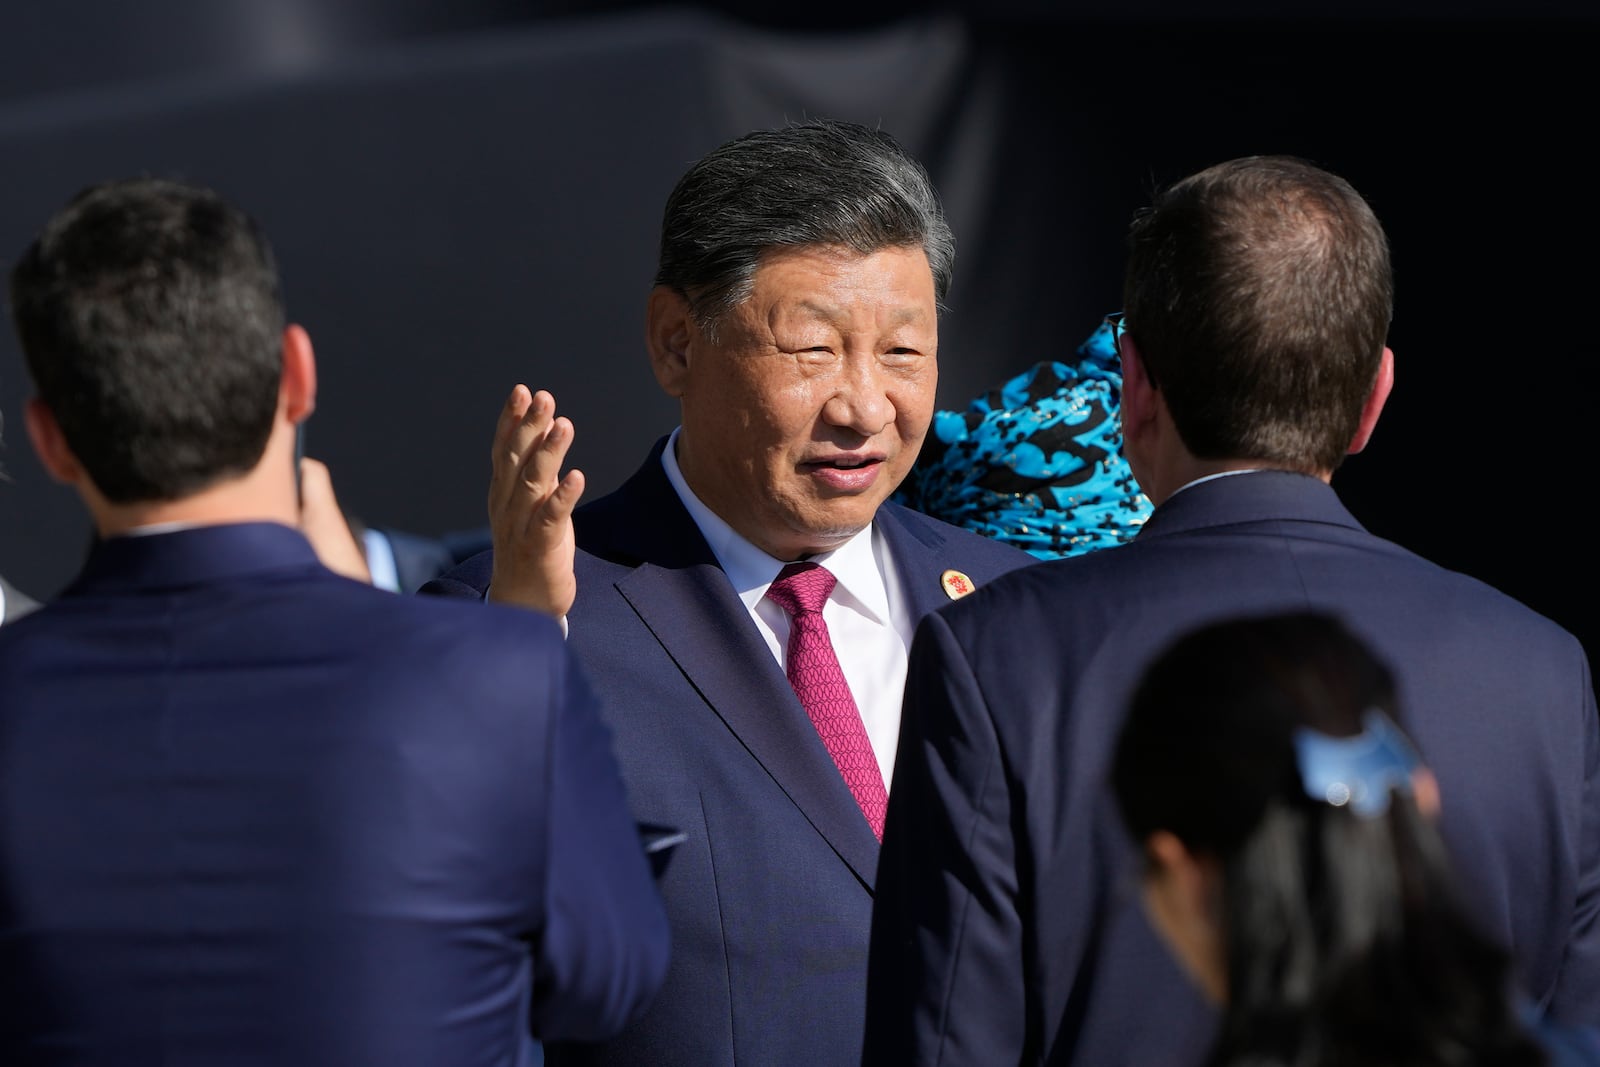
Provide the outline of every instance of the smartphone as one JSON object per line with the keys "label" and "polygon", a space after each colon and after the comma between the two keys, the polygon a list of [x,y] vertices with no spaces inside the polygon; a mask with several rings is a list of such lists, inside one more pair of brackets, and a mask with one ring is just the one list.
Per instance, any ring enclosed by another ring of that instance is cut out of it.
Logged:
{"label": "smartphone", "polygon": [[297,501],[302,502],[301,481],[301,461],[304,455],[305,421],[301,421],[295,427],[294,456],[294,472]]}

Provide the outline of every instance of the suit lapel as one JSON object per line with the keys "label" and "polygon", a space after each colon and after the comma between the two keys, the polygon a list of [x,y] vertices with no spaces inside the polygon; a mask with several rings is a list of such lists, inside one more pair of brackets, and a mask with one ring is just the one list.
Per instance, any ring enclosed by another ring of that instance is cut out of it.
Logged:
{"label": "suit lapel", "polygon": [[638,564],[614,585],[708,705],[870,891],[874,881],[878,847],[869,825],[766,644],[661,469],[659,442],[642,469],[610,498],[576,518],[579,543],[586,552]]}
{"label": "suit lapel", "polygon": [[899,508],[894,505],[885,505],[878,510],[876,524],[894,561],[901,592],[908,602],[910,617],[916,621],[952,601],[941,584],[944,571],[954,565],[941,554],[945,539],[933,529],[921,530],[913,528],[901,518]]}
{"label": "suit lapel", "polygon": [[869,889],[874,882],[877,843],[857,804],[778,665],[719,568],[707,565],[672,570],[645,564],[616,585],[618,589],[709,706]]}

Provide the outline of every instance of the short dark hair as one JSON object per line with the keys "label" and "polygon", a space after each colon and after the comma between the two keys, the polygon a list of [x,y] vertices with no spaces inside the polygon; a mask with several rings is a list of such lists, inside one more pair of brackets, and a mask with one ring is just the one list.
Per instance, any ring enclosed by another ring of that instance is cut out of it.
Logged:
{"label": "short dark hair", "polygon": [[1393,290],[1387,238],[1369,205],[1344,179],[1290,157],[1250,157],[1213,166],[1168,188],[1132,222],[1124,294],[1126,321],[1152,381],[1161,389],[1183,444],[1198,458],[1268,460],[1310,473],[1338,468],[1357,430],[1363,406],[1375,380],[1392,312]]}
{"label": "short dark hair", "polygon": [[1345,625],[1323,614],[1291,613],[1214,622],[1177,639],[1148,667],[1135,692],[1113,759],[1112,786],[1129,831],[1141,842],[1157,831],[1172,832],[1191,853],[1216,861],[1221,872],[1220,909],[1228,995],[1210,1064],[1268,1063],[1531,1064],[1543,1062],[1509,1003],[1510,959],[1474,929],[1456,895],[1456,880],[1438,832],[1404,786],[1390,794],[1387,810],[1369,816],[1309,796],[1296,756],[1295,732],[1304,728],[1335,737],[1359,735],[1373,710],[1393,718],[1397,701],[1393,674]]}
{"label": "short dark hair", "polygon": [[954,259],[954,240],[928,173],[889,134],[853,123],[815,119],[777,129],[752,132],[725,143],[695,163],[672,190],[664,212],[656,283],[684,295],[701,327],[713,331],[722,314],[746,300],[762,255],[775,248],[840,245],[865,255],[893,247],[919,247],[927,256],[939,302],[948,292]]}
{"label": "short dark hair", "polygon": [[69,446],[98,490],[114,504],[178,499],[254,467],[265,450],[277,405],[285,318],[273,252],[256,222],[213,191],[165,180],[142,178],[95,185],[81,192],[48,223],[11,271],[10,296],[15,325],[37,393],[56,419]]}

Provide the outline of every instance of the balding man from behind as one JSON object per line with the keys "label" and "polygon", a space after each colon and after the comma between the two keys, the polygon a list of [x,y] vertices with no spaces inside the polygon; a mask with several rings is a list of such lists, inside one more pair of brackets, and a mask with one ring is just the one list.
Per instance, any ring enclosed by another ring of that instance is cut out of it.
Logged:
{"label": "balding man from behind", "polygon": [[1014,573],[924,622],[913,650],[899,760],[885,833],[869,985],[867,1063],[1185,1065],[1204,1055],[1213,1018],[1151,935],[1134,896],[1136,866],[1105,791],[1109,752],[1133,683],[1144,664],[1180,632],[1220,617],[1312,609],[1339,616],[1395,666],[1411,730],[1441,782],[1444,832],[1483,930],[1510,951],[1528,995],[1566,1022],[1600,1022],[1600,731],[1585,651],[1560,627],[1474,579],[1445,570],[1365,531],[1329,485],[1344,455],[1367,446],[1394,381],[1394,355],[1386,345],[1393,296],[1387,238],[1369,206],[1346,181],[1299,160],[1271,157],[1226,162],[1178,182],[1133,221],[1125,288],[1123,425],[1127,460],[1156,510],[1131,544]]}

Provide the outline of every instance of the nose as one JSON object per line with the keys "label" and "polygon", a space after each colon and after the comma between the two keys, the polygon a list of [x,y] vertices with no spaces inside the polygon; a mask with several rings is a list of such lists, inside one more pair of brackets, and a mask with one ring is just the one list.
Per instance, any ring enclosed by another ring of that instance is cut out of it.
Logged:
{"label": "nose", "polygon": [[835,390],[823,407],[823,418],[830,425],[849,429],[864,437],[875,436],[891,424],[895,417],[895,406],[889,394],[887,375],[876,359],[869,356],[853,356],[846,359],[840,375],[835,381]]}

